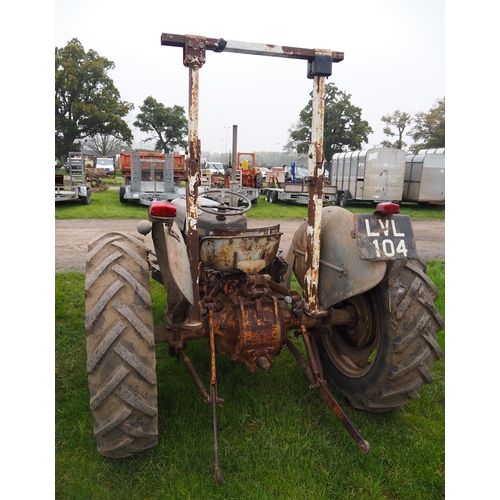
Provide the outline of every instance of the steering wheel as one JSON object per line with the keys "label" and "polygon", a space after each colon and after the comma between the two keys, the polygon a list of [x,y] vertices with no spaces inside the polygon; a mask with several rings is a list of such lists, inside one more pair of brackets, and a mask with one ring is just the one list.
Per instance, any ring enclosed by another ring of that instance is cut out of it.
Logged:
{"label": "steering wheel", "polygon": [[[240,193],[226,189],[212,189],[210,190],[206,190],[199,194],[199,197],[205,197],[211,199],[209,195],[219,195],[217,201],[219,201],[219,205],[207,206],[199,204],[198,208],[204,212],[214,215],[220,215],[231,216],[240,215],[247,212],[252,207],[252,203],[249,198]],[[242,207],[236,206],[238,207],[231,206],[224,204],[226,195],[233,195],[244,202]]]}

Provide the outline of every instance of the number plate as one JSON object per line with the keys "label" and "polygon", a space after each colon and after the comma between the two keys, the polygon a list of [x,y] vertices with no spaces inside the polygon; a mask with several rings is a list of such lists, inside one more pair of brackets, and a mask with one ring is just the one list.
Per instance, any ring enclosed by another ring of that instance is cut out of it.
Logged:
{"label": "number plate", "polygon": [[405,215],[356,214],[354,216],[356,228],[356,234],[360,256],[364,260],[393,260],[407,258],[418,258],[410,217]]}

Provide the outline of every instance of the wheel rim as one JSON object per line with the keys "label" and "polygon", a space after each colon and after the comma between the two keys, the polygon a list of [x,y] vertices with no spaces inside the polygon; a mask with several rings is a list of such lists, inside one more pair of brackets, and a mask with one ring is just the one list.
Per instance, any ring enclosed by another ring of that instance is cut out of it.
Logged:
{"label": "wheel rim", "polygon": [[342,303],[342,308],[350,311],[354,321],[350,325],[332,326],[330,332],[322,336],[323,344],[327,354],[337,369],[345,375],[352,378],[359,378],[367,374],[371,369],[378,353],[380,340],[380,318],[375,298],[371,291],[348,299]]}

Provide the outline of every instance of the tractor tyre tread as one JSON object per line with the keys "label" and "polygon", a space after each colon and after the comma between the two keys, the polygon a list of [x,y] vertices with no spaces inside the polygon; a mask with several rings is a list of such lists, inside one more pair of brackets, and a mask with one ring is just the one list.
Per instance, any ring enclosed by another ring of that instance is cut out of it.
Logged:
{"label": "tractor tyre tread", "polygon": [[94,432],[99,453],[105,457],[120,458],[130,456],[157,444],[158,426],[156,365],[154,333],[148,265],[146,250],[142,239],[126,233],[112,232],[98,237],[91,241],[88,248],[85,289],[86,297],[87,373],[90,393],[90,403],[94,424]]}
{"label": "tractor tyre tread", "polygon": [[359,409],[374,412],[390,411],[404,406],[408,401],[419,397],[418,392],[423,385],[433,381],[431,370],[433,363],[443,355],[442,351],[437,341],[437,334],[445,325],[434,304],[438,294],[437,288],[427,275],[425,261],[418,259],[393,261],[388,263],[388,269],[383,281],[373,289],[378,298],[380,314],[385,318],[379,352],[371,370],[361,378],[349,378],[342,373],[330,362],[325,350],[320,348],[320,354],[328,377],[332,382],[347,398],[352,406]]}

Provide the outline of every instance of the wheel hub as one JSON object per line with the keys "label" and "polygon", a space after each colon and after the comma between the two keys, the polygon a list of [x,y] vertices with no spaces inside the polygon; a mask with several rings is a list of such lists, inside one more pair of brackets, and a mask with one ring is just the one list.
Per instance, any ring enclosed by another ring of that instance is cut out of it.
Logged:
{"label": "wheel hub", "polygon": [[350,324],[332,326],[329,332],[323,335],[322,340],[328,355],[336,367],[347,376],[356,378],[365,375],[370,369],[377,354],[380,337],[380,320],[374,297],[371,291],[346,300],[342,303],[341,307],[349,312],[351,319]]}

